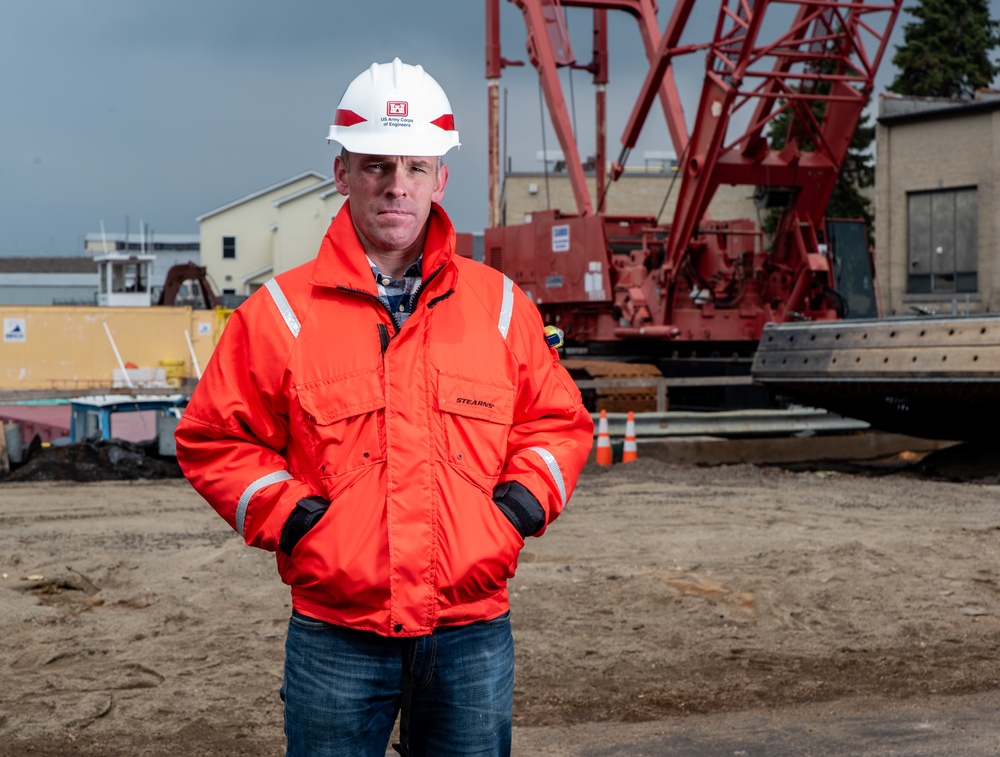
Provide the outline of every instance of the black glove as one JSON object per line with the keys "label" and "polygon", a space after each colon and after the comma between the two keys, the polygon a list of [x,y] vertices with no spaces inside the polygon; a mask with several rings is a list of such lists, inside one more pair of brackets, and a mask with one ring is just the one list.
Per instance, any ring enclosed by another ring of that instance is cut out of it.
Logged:
{"label": "black glove", "polygon": [[493,501],[518,531],[522,538],[526,538],[538,532],[545,524],[545,513],[540,503],[527,488],[515,481],[500,483],[493,491]]}
{"label": "black glove", "polygon": [[289,556],[297,543],[317,524],[329,507],[330,502],[318,496],[303,498],[298,501],[296,507],[284,525],[279,542],[279,549]]}

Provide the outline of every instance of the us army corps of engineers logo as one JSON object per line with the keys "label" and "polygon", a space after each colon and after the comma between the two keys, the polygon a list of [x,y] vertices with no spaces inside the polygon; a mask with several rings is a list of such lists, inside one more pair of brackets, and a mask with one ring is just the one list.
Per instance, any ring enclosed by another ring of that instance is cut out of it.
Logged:
{"label": "us army corps of engineers logo", "polygon": [[392,127],[409,127],[413,125],[413,119],[408,117],[408,101],[387,101],[386,106],[386,115],[381,118],[382,125]]}

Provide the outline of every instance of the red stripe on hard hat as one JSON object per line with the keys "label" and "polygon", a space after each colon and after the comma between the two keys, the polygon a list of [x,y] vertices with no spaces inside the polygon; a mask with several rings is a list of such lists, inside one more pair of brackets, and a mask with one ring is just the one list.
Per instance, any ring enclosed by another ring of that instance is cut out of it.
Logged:
{"label": "red stripe on hard hat", "polygon": [[337,126],[342,126],[349,127],[366,121],[367,120],[351,110],[343,109],[337,109],[334,124]]}
{"label": "red stripe on hard hat", "polygon": [[445,114],[434,120],[431,123],[446,131],[455,131],[455,124],[453,114]]}

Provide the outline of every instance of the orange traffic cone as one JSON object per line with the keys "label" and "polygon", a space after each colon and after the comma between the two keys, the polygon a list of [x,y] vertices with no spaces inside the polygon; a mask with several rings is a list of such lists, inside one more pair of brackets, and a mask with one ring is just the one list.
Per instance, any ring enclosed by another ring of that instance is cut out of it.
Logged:
{"label": "orange traffic cone", "polygon": [[606,411],[602,409],[600,413],[596,451],[596,464],[604,466],[612,464],[612,451],[610,441]]}
{"label": "orange traffic cone", "polygon": [[637,447],[634,414],[630,411],[627,416],[625,435],[622,456],[622,463],[627,463],[637,460]]}

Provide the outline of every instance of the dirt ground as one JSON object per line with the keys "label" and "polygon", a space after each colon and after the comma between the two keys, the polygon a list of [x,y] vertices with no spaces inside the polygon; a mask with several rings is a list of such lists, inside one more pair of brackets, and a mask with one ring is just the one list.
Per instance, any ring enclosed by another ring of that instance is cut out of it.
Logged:
{"label": "dirt ground", "polygon": [[[691,755],[874,754],[874,750],[835,747],[844,722],[885,735],[898,720],[905,742],[911,729],[932,729],[922,706],[973,708],[992,723],[1000,681],[1000,487],[993,476],[966,483],[929,477],[913,466],[676,466],[642,458],[634,464],[586,469],[570,507],[542,538],[529,540],[511,589],[516,650],[515,753],[521,755]],[[279,689],[289,599],[268,554],[248,548],[183,481],[0,483],[0,755],[136,757],[283,754]],[[746,745],[776,722],[801,748],[755,750]],[[978,737],[985,752],[935,749],[937,754],[995,754],[1000,734],[996,727]],[[885,754],[926,754],[906,747]],[[804,748],[813,738],[825,748]]]}

